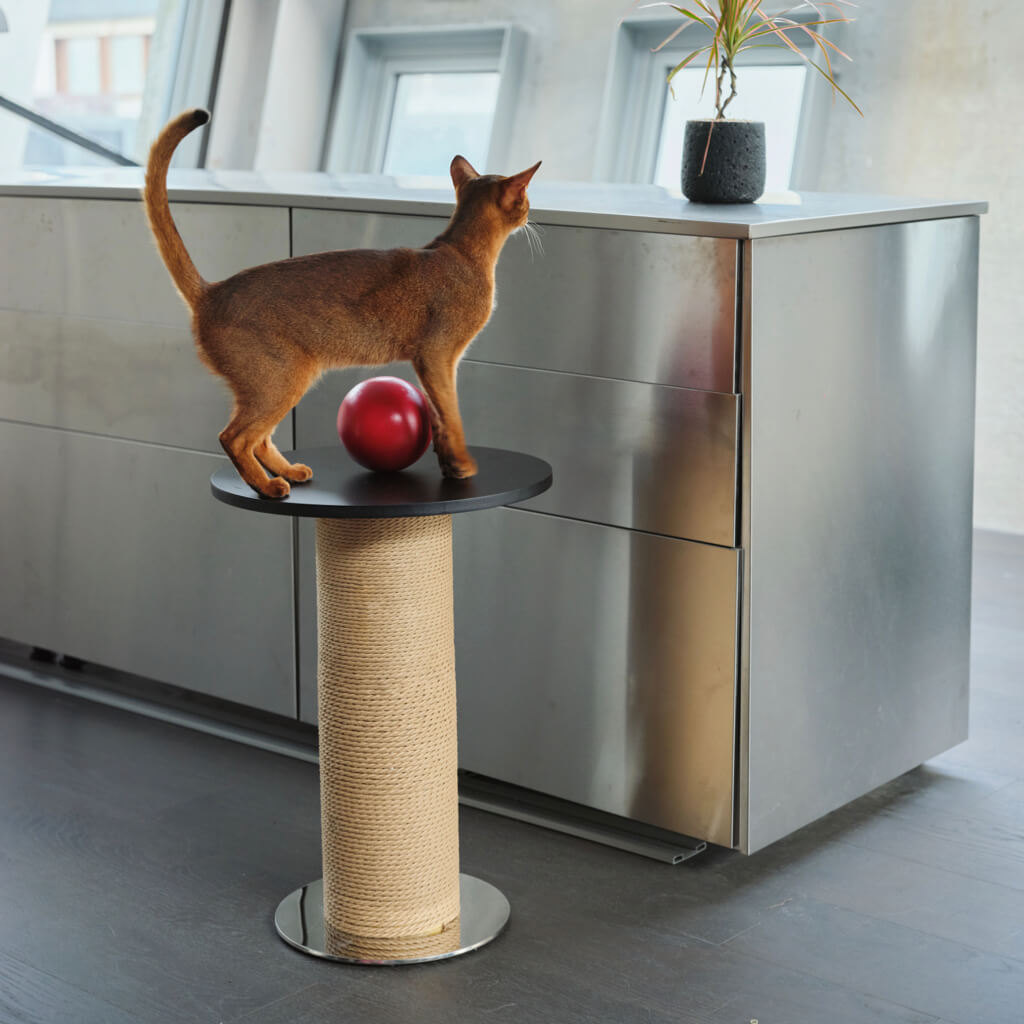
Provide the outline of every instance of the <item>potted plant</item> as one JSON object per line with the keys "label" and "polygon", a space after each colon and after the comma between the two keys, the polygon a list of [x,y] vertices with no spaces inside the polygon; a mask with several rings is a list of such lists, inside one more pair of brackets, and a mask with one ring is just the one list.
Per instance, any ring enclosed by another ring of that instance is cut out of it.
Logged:
{"label": "potted plant", "polygon": [[[653,50],[657,52],[694,24],[701,25],[711,33],[711,41],[689,54],[668,73],[668,84],[681,71],[706,56],[706,66],[703,90],[712,79],[715,87],[715,117],[710,120],[691,120],[686,123],[682,165],[682,192],[694,202],[729,203],[753,202],[764,193],[766,167],[764,123],[726,118],[726,110],[738,94],[736,58],[745,51],[757,47],[788,48],[828,81],[833,93],[841,95],[860,114],[860,109],[835,80],[831,54],[851,59],[817,30],[827,25],[852,21],[841,8],[856,6],[849,0],[807,0],[774,15],[763,11],[763,0],[684,0],[680,3],[663,2],[638,4],[643,8],[666,6],[672,8],[686,20]],[[810,56],[790,37],[798,32],[812,40],[812,55],[820,51],[821,64]],[[789,16],[803,8],[811,8],[813,17],[798,20]]]}

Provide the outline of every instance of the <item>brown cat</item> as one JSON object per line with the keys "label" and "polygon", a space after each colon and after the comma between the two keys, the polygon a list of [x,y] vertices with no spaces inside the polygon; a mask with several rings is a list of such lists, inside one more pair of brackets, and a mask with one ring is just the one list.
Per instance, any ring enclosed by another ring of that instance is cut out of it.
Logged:
{"label": "brown cat", "polygon": [[410,360],[429,399],[435,449],[444,476],[460,478],[473,476],[477,466],[467,450],[456,395],[456,369],[462,354],[490,318],[494,302],[494,270],[507,236],[527,223],[529,207],[526,190],[540,163],[514,176],[479,175],[461,155],[453,158],[450,171],[456,194],[456,208],[444,232],[422,249],[344,250],[303,256],[246,269],[221,282],[208,283],[199,275],[172,221],[166,190],[167,171],[174,149],[186,135],[209,120],[206,110],[191,110],[170,121],[153,145],[148,160],[144,196],[148,219],[162,257],[181,296],[192,310],[192,327],[200,358],[209,369],[223,377],[235,395],[232,417],[218,439],[243,479],[260,494],[273,499],[288,496],[291,482],[304,482],[313,476],[308,466],[289,463],[271,440],[272,430],[328,368],[380,365],[398,360]]}

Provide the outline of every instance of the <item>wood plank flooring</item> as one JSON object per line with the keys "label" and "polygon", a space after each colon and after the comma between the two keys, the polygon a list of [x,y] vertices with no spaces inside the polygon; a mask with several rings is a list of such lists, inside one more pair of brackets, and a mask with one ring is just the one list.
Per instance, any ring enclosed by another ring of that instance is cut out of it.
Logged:
{"label": "wood plank flooring", "polygon": [[503,1022],[552,1024],[997,1024],[1024,1022],[1024,538],[976,534],[971,740],[751,858],[716,849],[678,869],[477,811],[462,810],[462,866],[502,887],[514,907],[509,931],[486,950],[449,963],[385,970],[325,964],[289,950],[273,933],[272,910],[282,895],[319,874],[318,790],[314,766],[77,699],[0,678],[0,1024],[340,1024]]}

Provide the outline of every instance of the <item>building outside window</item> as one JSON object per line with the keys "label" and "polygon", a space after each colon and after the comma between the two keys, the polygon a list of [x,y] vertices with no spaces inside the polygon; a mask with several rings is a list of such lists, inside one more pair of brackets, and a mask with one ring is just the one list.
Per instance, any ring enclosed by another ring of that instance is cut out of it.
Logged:
{"label": "building outside window", "polygon": [[[135,130],[141,113],[159,0],[51,0],[49,19],[41,37],[31,106],[36,111],[120,153],[131,154],[135,147]],[[24,164],[106,163],[101,159],[37,128],[31,128],[26,143]]]}

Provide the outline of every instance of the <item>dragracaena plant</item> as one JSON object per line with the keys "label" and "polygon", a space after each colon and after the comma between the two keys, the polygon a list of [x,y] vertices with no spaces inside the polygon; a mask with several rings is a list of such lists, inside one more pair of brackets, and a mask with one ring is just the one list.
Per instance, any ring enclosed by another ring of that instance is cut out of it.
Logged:
{"label": "dragracaena plant", "polygon": [[[736,60],[741,53],[760,47],[787,48],[827,80],[834,95],[839,94],[860,114],[860,109],[836,81],[832,61],[833,55],[851,59],[817,30],[831,24],[845,23],[853,20],[844,14],[843,9],[857,6],[849,0],[807,0],[775,14],[765,13],[762,0],[683,0],[682,3],[661,2],[637,4],[640,8],[669,7],[681,15],[685,21],[655,48],[654,53],[663,48],[694,24],[704,26],[711,34],[711,41],[690,53],[668,73],[669,85],[677,73],[706,56],[704,88],[713,76],[715,86],[715,120],[724,119],[726,110],[737,95]],[[811,41],[810,54],[793,39],[805,35]],[[790,16],[806,9],[810,17],[798,19]]]}

